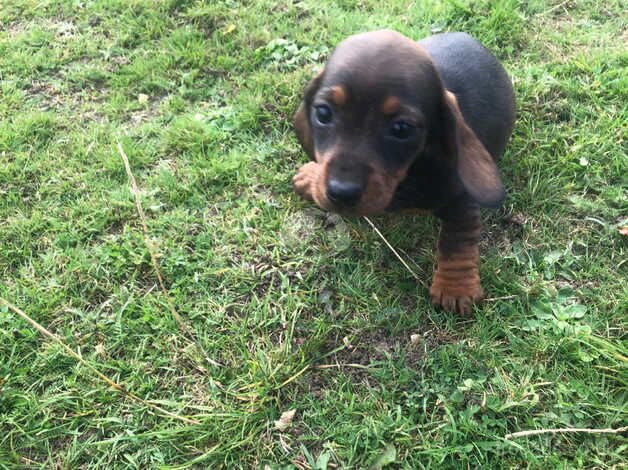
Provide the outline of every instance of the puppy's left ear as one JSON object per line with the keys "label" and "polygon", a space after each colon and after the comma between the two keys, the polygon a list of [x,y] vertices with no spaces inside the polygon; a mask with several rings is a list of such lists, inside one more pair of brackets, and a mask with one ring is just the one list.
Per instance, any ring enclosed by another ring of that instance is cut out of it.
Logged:
{"label": "puppy's left ear", "polygon": [[503,201],[505,193],[498,169],[492,157],[470,127],[466,123],[458,105],[455,95],[446,90],[444,94],[445,112],[447,116],[447,145],[453,164],[464,187],[477,203],[485,207],[496,207]]}
{"label": "puppy's left ear", "polygon": [[320,70],[315,77],[310,80],[304,91],[303,99],[299,107],[293,117],[293,122],[298,139],[304,149],[309,156],[311,160],[315,160],[312,132],[309,115],[312,99],[314,95],[320,86],[324,72],[324,70]]}

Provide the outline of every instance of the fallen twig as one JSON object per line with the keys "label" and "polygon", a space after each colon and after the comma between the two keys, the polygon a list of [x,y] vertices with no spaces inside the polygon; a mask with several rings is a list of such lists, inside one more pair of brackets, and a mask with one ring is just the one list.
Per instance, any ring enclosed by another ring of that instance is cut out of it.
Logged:
{"label": "fallen twig", "polygon": [[567,428],[545,429],[522,431],[508,434],[503,437],[506,439],[510,439],[522,437],[526,437],[535,435],[546,434],[578,433],[597,434],[620,434],[628,431],[628,425],[623,427],[614,429],[612,428],[597,429],[581,428]]}
{"label": "fallen twig", "polygon": [[41,333],[50,338],[60,345],[67,353],[98,376],[102,380],[112,387],[128,397],[146,406],[155,410],[163,415],[189,423],[194,424],[200,424],[200,422],[189,418],[178,415],[146,401],[131,392],[127,390],[121,385],[109,378],[85,360],[76,352],[68,346],[56,335],[48,330],[20,309],[9,302],[0,296],[0,302],[7,306],[11,310],[29,323]]}

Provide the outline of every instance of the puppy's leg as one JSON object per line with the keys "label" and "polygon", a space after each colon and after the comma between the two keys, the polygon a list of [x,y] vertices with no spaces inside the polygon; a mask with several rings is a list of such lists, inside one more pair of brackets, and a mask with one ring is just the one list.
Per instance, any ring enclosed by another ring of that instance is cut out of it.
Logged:
{"label": "puppy's leg", "polygon": [[300,167],[297,173],[292,179],[294,191],[305,199],[310,201],[314,200],[313,193],[316,184],[318,180],[321,167],[317,162],[309,162]]}
{"label": "puppy's leg", "polygon": [[465,206],[447,210],[440,214],[442,224],[438,246],[437,266],[430,290],[432,303],[450,311],[466,315],[470,314],[472,305],[483,298],[484,293],[480,283],[479,270],[479,243],[481,228],[481,224],[479,208],[474,206]]}

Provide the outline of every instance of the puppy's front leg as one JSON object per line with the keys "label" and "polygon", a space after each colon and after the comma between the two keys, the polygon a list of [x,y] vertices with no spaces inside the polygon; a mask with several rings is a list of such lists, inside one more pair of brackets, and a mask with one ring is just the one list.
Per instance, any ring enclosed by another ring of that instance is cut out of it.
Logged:
{"label": "puppy's front leg", "polygon": [[450,311],[465,315],[471,314],[472,305],[483,298],[484,293],[480,283],[479,270],[479,242],[481,230],[480,212],[478,206],[464,206],[446,209],[440,213],[442,224],[438,246],[437,265],[430,291],[432,303]]}

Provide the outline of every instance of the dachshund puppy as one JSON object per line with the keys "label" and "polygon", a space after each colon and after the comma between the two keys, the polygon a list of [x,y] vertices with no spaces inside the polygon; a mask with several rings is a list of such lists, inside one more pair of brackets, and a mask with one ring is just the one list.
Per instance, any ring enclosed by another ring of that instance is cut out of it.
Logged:
{"label": "dachshund puppy", "polygon": [[300,195],[326,210],[348,215],[367,215],[407,209],[435,214],[442,221],[436,267],[430,291],[432,303],[448,310],[469,315],[472,305],[484,298],[479,275],[480,207],[497,207],[504,199],[504,189],[495,162],[501,155],[512,130],[515,117],[514,93],[510,79],[497,59],[478,42],[465,33],[441,33],[416,42],[394,31],[384,30],[351,36],[337,46],[323,70],[310,81],[305,90],[303,100],[294,117],[295,128],[300,143],[312,161],[302,166],[293,179],[294,190]]}

